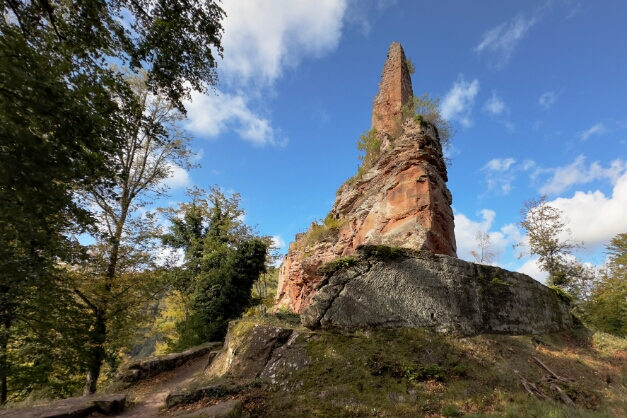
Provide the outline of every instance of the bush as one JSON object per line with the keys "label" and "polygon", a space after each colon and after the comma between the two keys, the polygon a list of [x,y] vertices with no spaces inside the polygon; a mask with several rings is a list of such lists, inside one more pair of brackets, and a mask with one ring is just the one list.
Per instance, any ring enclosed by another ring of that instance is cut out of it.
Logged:
{"label": "bush", "polygon": [[432,100],[428,93],[424,93],[421,97],[414,96],[405,104],[401,110],[402,118],[401,124],[409,117],[414,117],[414,120],[422,125],[427,122],[432,124],[436,127],[441,144],[444,149],[450,146],[450,141],[456,133],[451,123],[442,117],[439,108],[440,100],[439,96]]}
{"label": "bush", "polygon": [[357,143],[357,147],[359,151],[363,151],[365,154],[359,156],[359,160],[362,162],[362,166],[366,171],[375,164],[380,156],[380,152],[381,142],[378,136],[376,129],[372,129],[359,136],[360,138]]}
{"label": "bush", "polygon": [[552,285],[548,287],[558,294],[559,297],[569,304],[573,301],[573,297],[570,294],[560,287],[555,285]]}
{"label": "bush", "polygon": [[353,257],[341,257],[330,262],[326,263],[319,267],[318,272],[327,275],[333,274],[334,272],[348,268],[356,264],[357,260]]}
{"label": "bush", "polygon": [[407,70],[410,75],[413,75],[416,71],[415,65],[414,65],[412,60],[408,58],[404,62],[405,66]]}
{"label": "bush", "polygon": [[311,230],[307,232],[306,241],[306,246],[310,246],[329,239],[329,238],[336,237],[340,230],[346,223],[346,219],[336,219],[332,213],[329,213],[321,224],[316,223],[312,226]]}

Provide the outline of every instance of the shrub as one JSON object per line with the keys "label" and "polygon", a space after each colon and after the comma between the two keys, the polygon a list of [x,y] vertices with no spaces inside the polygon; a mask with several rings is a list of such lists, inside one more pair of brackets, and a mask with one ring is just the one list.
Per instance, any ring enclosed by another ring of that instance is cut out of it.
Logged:
{"label": "shrub", "polygon": [[326,263],[319,267],[318,272],[325,275],[330,275],[337,271],[348,268],[356,264],[357,260],[353,257],[349,256],[347,257],[341,257],[330,262]]}
{"label": "shrub", "polygon": [[366,245],[361,248],[364,253],[366,257],[370,257],[385,261],[392,260],[404,256],[403,248],[398,247],[394,247],[383,245]]}
{"label": "shrub", "polygon": [[380,156],[380,150],[381,142],[377,134],[376,129],[372,129],[359,136],[360,138],[357,143],[357,147],[359,151],[363,151],[365,154],[359,156],[359,159],[362,163],[361,167],[367,170],[373,166]]}
{"label": "shrub", "polygon": [[404,62],[406,68],[409,74],[412,75],[414,74],[416,70],[415,65],[414,65],[412,60],[408,58]]}
{"label": "shrub", "polygon": [[337,236],[341,227],[345,225],[347,221],[344,219],[336,219],[331,212],[329,213],[322,223],[316,223],[312,226],[311,230],[307,232],[306,241],[306,246],[310,246],[328,239]]}
{"label": "shrub", "polygon": [[446,148],[450,145],[450,141],[456,133],[451,123],[441,116],[439,105],[441,101],[439,97],[432,99],[428,93],[424,93],[421,97],[414,96],[401,108],[402,119],[401,124],[409,117],[413,116],[415,121],[422,125],[426,122],[432,123],[436,127],[442,147]]}
{"label": "shrub", "polygon": [[558,286],[553,285],[549,286],[549,288],[556,292],[560,298],[561,298],[566,302],[570,304],[571,301],[572,303],[573,298],[570,294],[560,287]]}

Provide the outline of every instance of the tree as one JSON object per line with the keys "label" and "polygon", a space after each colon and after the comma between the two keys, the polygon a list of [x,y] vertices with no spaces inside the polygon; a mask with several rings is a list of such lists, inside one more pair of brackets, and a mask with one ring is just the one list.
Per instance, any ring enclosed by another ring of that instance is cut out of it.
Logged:
{"label": "tree", "polygon": [[490,238],[490,234],[478,231],[476,237],[478,251],[473,250],[469,252],[475,259],[477,263],[482,264],[490,264],[494,261],[495,255]]}
{"label": "tree", "polygon": [[627,233],[622,233],[615,236],[606,247],[607,253],[607,259],[605,268],[601,270],[595,286],[591,293],[590,301],[584,308],[584,318],[597,329],[623,337],[627,337]]}
{"label": "tree", "polygon": [[124,77],[108,63],[114,59],[128,64],[132,71],[148,68],[147,83],[151,92],[164,94],[173,105],[183,111],[182,101],[192,89],[204,91],[216,82],[214,53],[222,54],[221,40],[223,11],[213,1],[197,2],[186,1],[122,0],[95,2],[5,0],[0,3],[0,171],[0,320],[2,329],[0,340],[0,404],[7,400],[7,380],[12,372],[8,350],[13,329],[23,329],[58,316],[52,309],[62,309],[56,302],[70,299],[56,296],[71,289],[63,286],[64,272],[58,266],[59,261],[71,262],[76,256],[74,236],[93,226],[94,219],[75,199],[74,190],[105,184],[115,170],[109,164],[117,148],[120,130],[126,130],[124,112],[139,105]]}
{"label": "tree", "polygon": [[164,211],[171,223],[170,232],[163,236],[163,243],[175,250],[181,250],[184,255],[183,264],[168,271],[166,278],[172,292],[185,296],[179,299],[185,306],[178,309],[186,311],[185,320],[177,322],[175,335],[171,335],[168,344],[170,350],[180,350],[203,342],[221,339],[226,334],[228,321],[237,318],[252,305],[252,286],[266,270],[266,260],[271,239],[267,237],[257,237],[252,229],[242,222],[244,211],[240,207],[240,198],[237,193],[227,198],[217,186],[211,188],[208,197],[202,189],[193,189],[188,192],[192,199],[191,203],[181,203],[177,209],[170,208]]}
{"label": "tree", "polygon": [[85,394],[94,393],[108,346],[112,344],[111,336],[114,317],[119,323],[116,329],[120,330],[126,322],[118,320],[129,313],[130,308],[137,308],[138,300],[146,300],[148,293],[145,288],[150,282],[146,277],[149,271],[154,269],[154,252],[151,247],[160,233],[152,216],[138,214],[138,210],[156,197],[163,197],[168,189],[164,182],[171,175],[173,167],[190,168],[189,159],[191,152],[188,146],[190,140],[178,126],[183,117],[163,95],[150,93],[147,87],[147,76],[128,76],[128,82],[140,105],[125,109],[125,125],[121,131],[122,141],[110,164],[119,168],[112,181],[113,194],[109,193],[111,185],[94,185],[83,192],[82,197],[98,217],[97,244],[90,246],[90,260],[84,266],[82,279],[77,282],[75,292],[92,315],[91,333],[91,345]]}
{"label": "tree", "polygon": [[[544,195],[537,199],[526,200],[520,212],[523,219],[517,225],[526,231],[525,241],[515,245],[513,247],[528,247],[527,251],[520,254],[519,259],[525,255],[539,255],[538,263],[541,270],[546,271],[549,275],[547,283],[551,285],[561,276],[565,275],[565,268],[568,264],[568,257],[572,254],[572,250],[583,246],[582,242],[573,241],[570,237],[571,231],[566,227],[568,220],[564,218],[560,210],[551,206],[546,202],[548,196]],[[569,237],[564,240],[563,235],[567,235]]]}

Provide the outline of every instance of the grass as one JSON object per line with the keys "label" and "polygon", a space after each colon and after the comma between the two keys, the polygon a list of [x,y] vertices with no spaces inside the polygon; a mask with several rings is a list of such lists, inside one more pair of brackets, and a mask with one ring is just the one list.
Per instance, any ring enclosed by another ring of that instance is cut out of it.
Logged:
{"label": "grass", "polygon": [[[528,336],[483,335],[467,338],[436,334],[423,329],[387,329],[365,330],[349,333],[312,332],[298,327],[300,335],[295,344],[305,349],[311,360],[309,367],[280,375],[281,385],[264,385],[254,393],[257,405],[262,405],[258,416],[279,417],[448,417],[622,417],[627,415],[627,341],[607,334],[593,333],[583,329],[568,333],[532,337]],[[559,375],[574,381],[557,383],[576,402],[576,409],[560,403],[557,393],[551,391],[547,373],[532,360],[535,356]],[[537,384],[552,401],[538,401],[525,391],[521,383],[521,377]],[[269,316],[260,319],[269,324],[294,328],[284,317]],[[244,331],[254,319],[246,319],[249,323],[241,324]]]}

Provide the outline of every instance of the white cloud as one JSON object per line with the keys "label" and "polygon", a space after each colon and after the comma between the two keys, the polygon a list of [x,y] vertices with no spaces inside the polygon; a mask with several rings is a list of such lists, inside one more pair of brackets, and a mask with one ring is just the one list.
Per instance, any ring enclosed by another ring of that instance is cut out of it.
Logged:
{"label": "white cloud", "polygon": [[[273,126],[271,120],[261,115],[251,105],[252,97],[263,102],[264,95],[271,94],[274,83],[282,74],[285,68],[296,67],[303,58],[320,56],[336,48],[341,37],[348,0],[321,0],[314,2],[303,0],[275,0],[270,2],[261,0],[225,0],[222,6],[226,14],[223,21],[224,33],[222,44],[224,48],[224,58],[219,64],[219,76],[224,85],[218,90],[206,96],[193,93],[191,102],[186,104],[189,121],[187,128],[197,134],[210,137],[216,137],[229,130],[235,131],[240,137],[256,145],[287,145],[287,140],[278,138],[278,129]],[[261,89],[270,90],[262,94]]]}
{"label": "white cloud", "polygon": [[487,209],[483,209],[478,213],[482,219],[481,221],[474,221],[470,219],[462,213],[458,212],[455,213],[455,232],[458,257],[469,261],[474,261],[474,258],[470,255],[470,251],[477,249],[476,235],[478,231],[489,233],[494,252],[498,256],[506,251],[506,248],[519,242],[522,238],[520,231],[514,224],[506,224],[497,231],[490,231],[496,215],[494,211]]}
{"label": "white cloud", "polygon": [[568,226],[571,230],[573,240],[584,241],[587,251],[593,251],[608,243],[616,234],[627,231],[627,172],[624,172],[616,181],[611,196],[606,196],[601,191],[587,192],[578,191],[570,198],[559,198],[547,203],[561,210],[570,221]]}
{"label": "white cloud", "polygon": [[473,49],[479,53],[486,51],[491,52],[497,56],[496,67],[501,68],[505,66],[514,51],[521,40],[527,32],[538,20],[537,16],[527,19],[519,15],[515,18],[496,27],[484,33],[481,42]]}
{"label": "white cloud", "polygon": [[619,159],[612,161],[609,167],[603,168],[598,162],[594,162],[586,167],[584,155],[579,155],[571,165],[550,169],[537,169],[534,175],[545,173],[552,173],[552,177],[539,189],[542,194],[558,194],[576,184],[585,184],[597,180],[610,180],[612,184],[616,183],[627,167],[627,163]]}
{"label": "white cloud", "polygon": [[188,115],[187,129],[197,134],[215,138],[229,129],[235,130],[241,138],[260,146],[267,145],[284,144],[285,140],[279,142],[276,138],[276,133],[269,120],[258,115],[250,109],[248,98],[241,93],[235,94],[224,93],[217,90],[215,95],[204,95],[197,93],[192,93],[192,101],[186,104]]}
{"label": "white cloud", "polygon": [[171,189],[183,188],[191,185],[191,180],[188,171],[181,167],[169,164],[168,166],[170,173],[169,177],[162,182]]}
{"label": "white cloud", "polygon": [[303,57],[311,56],[318,57],[336,48],[341,36],[344,16],[347,8],[347,0],[320,0],[316,1],[276,0],[271,1],[257,0],[224,0],[223,7],[227,16],[223,21],[224,31],[223,45],[225,50],[223,63],[219,67],[229,84],[241,85],[251,81],[260,86],[272,84],[282,74],[284,67],[295,67]]}
{"label": "white cloud", "polygon": [[483,107],[483,110],[489,113],[494,116],[497,116],[509,112],[505,104],[497,95],[493,90],[491,98],[486,101]]}
{"label": "white cloud", "polygon": [[517,269],[518,272],[525,274],[531,277],[540,282],[545,283],[548,276],[546,272],[541,270],[537,262],[539,260],[536,258],[531,258],[525,262],[522,266]]}
{"label": "white cloud", "polygon": [[550,91],[545,93],[541,95],[538,101],[538,104],[545,109],[545,110],[550,108],[555,102],[557,98],[557,94],[553,91]]}
{"label": "white cloud", "polygon": [[274,235],[276,236],[272,236],[272,240],[275,246],[281,250],[284,250],[286,246],[286,243],[280,235]]}
{"label": "white cloud", "polygon": [[513,166],[516,162],[516,160],[512,158],[506,158],[502,159],[491,159],[481,170],[486,173],[486,181],[488,186],[486,193],[493,191],[496,191],[506,196],[513,188],[512,184],[516,177],[515,170]]}
{"label": "white cloud", "polygon": [[586,141],[590,136],[595,135],[599,135],[603,134],[607,132],[607,130],[603,123],[598,123],[587,130],[583,132],[582,131],[579,135],[582,141]]}
{"label": "white cloud", "polygon": [[486,164],[483,168],[483,170],[502,171],[506,171],[517,161],[512,158],[506,158],[504,159],[493,159]]}
{"label": "white cloud", "polygon": [[195,153],[191,156],[190,160],[195,163],[199,161],[201,161],[204,156],[204,150],[201,148],[198,152]]}
{"label": "white cloud", "polygon": [[476,79],[471,82],[466,81],[461,73],[450,91],[443,98],[441,108],[441,114],[445,119],[454,120],[459,120],[463,127],[468,127],[472,125],[472,121],[470,117],[474,104],[475,97],[479,90],[479,81]]}

